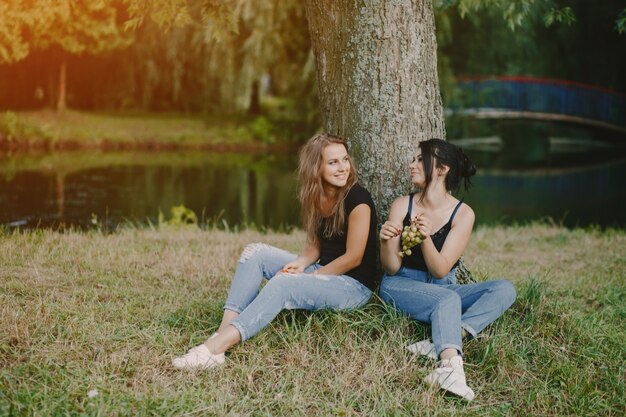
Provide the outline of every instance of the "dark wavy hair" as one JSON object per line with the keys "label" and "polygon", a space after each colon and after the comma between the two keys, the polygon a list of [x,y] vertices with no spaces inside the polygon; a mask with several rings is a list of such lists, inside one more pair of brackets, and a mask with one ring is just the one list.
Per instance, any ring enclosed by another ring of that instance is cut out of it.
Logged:
{"label": "dark wavy hair", "polygon": [[460,188],[462,181],[466,191],[471,185],[470,177],[475,175],[477,168],[461,148],[444,140],[434,138],[419,142],[419,147],[421,150],[425,176],[425,184],[421,193],[421,199],[423,199],[432,181],[433,168],[441,168],[445,166],[450,167],[445,180],[445,185],[447,190],[457,192]]}

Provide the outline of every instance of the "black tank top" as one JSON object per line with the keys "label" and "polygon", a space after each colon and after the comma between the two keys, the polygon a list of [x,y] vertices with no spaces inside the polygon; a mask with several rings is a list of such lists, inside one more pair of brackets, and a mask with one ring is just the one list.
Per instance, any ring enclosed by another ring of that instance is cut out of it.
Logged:
{"label": "black tank top", "polygon": [[[440,252],[443,246],[449,232],[451,230],[452,222],[459,208],[463,202],[462,198],[454,209],[448,222],[437,231],[430,236],[436,249]],[[411,256],[406,256],[402,258],[402,266],[413,269],[428,271],[421,249],[418,244],[412,251]],[[411,217],[413,205],[413,192],[409,196],[408,211],[403,221],[403,226],[411,225]],[[453,267],[454,269],[458,264],[458,259]]]}

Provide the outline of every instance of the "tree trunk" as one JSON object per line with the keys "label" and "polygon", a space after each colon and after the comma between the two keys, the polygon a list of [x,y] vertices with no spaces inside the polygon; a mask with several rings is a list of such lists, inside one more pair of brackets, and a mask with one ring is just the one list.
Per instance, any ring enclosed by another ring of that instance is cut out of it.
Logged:
{"label": "tree trunk", "polygon": [[56,109],[59,112],[65,111],[67,107],[66,100],[66,69],[67,65],[66,60],[66,56],[64,52],[62,52],[61,59],[58,84],[58,96]]}
{"label": "tree trunk", "polygon": [[258,80],[254,80],[252,84],[252,89],[250,99],[250,103],[248,111],[248,114],[253,115],[258,115],[261,113],[260,96],[260,84]]}
{"label": "tree trunk", "polygon": [[445,133],[442,103],[438,84],[434,14],[431,0],[305,0],[311,38],[315,55],[321,113],[325,130],[346,139],[357,164],[361,183],[369,189],[375,201],[380,221],[386,219],[389,206],[395,197],[406,193],[410,190],[409,163],[417,149],[418,141],[434,137],[445,138]]}

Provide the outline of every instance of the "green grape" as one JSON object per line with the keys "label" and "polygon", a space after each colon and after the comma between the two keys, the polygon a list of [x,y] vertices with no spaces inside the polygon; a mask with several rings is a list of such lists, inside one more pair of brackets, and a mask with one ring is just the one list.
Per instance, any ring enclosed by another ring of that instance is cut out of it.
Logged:
{"label": "green grape", "polygon": [[403,230],[401,234],[401,246],[402,250],[398,253],[401,258],[405,256],[411,256],[412,252],[411,248],[423,242],[423,237],[415,224],[410,224],[412,225],[404,226]]}

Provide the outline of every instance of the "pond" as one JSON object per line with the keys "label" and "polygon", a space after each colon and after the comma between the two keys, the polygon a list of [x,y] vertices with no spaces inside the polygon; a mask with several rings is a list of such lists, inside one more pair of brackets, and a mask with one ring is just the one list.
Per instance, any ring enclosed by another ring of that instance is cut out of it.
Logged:
{"label": "pond", "polygon": [[298,224],[299,212],[294,175],[294,157],[287,155],[258,155],[205,152],[95,153],[72,152],[63,154],[36,156],[14,156],[0,160],[0,224],[27,227],[66,225],[87,226],[97,224],[109,227],[126,222],[137,224],[157,223],[160,213],[167,219],[172,208],[181,204],[195,212],[200,222],[232,226],[246,223],[276,229]]}
{"label": "pond", "polygon": [[[275,154],[271,155],[204,152],[125,152],[118,153],[71,152],[57,154],[0,156],[0,225],[7,227],[43,227],[63,225],[113,227],[119,223],[145,224],[158,222],[159,212],[168,219],[172,207],[182,204],[195,212],[201,222],[232,226],[244,224],[281,230],[300,225],[295,177],[296,157],[292,154]],[[626,188],[622,183],[626,176],[626,154],[622,145],[592,140],[551,137],[520,158],[518,149],[511,150],[499,136],[455,139],[477,163],[479,170],[464,200],[476,210],[478,224],[515,223],[549,219],[569,227],[594,225],[616,227],[626,227]]]}

